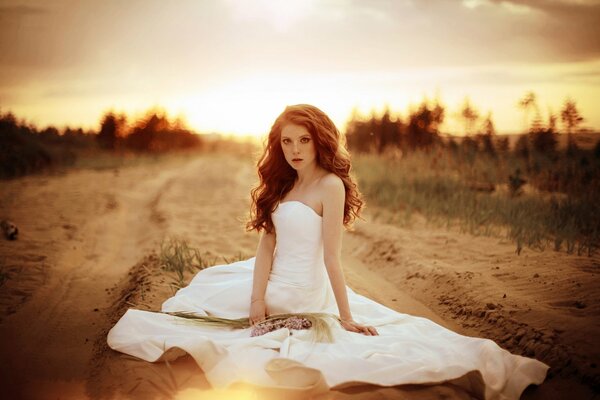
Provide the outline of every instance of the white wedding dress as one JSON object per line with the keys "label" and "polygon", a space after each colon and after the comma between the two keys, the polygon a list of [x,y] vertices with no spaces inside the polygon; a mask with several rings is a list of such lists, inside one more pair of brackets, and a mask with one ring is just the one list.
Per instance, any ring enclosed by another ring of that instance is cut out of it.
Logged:
{"label": "white wedding dress", "polygon": [[[410,384],[428,384],[449,381],[461,385],[474,396],[489,399],[517,399],[529,384],[540,384],[545,378],[548,366],[534,359],[511,354],[491,340],[460,335],[424,318],[399,313],[354,292],[348,287],[349,304],[355,321],[376,327],[380,336],[367,336],[346,331],[336,322],[330,323],[334,338],[332,343],[315,342],[311,330],[289,330],[284,328],[256,337],[250,337],[250,329],[233,329],[193,324],[170,315],[129,308],[108,334],[108,345],[113,349],[152,362],[189,353],[200,366],[213,387],[224,387],[237,382],[245,382],[259,386],[302,389],[317,391],[363,383],[387,386]],[[280,203],[272,216],[276,231],[277,243],[265,298],[270,313],[322,312],[339,314],[323,261],[322,219],[313,209],[296,200]],[[247,260],[208,268],[200,271],[189,284],[163,303],[162,311],[188,311],[227,318],[248,317],[253,276],[254,258]]]}

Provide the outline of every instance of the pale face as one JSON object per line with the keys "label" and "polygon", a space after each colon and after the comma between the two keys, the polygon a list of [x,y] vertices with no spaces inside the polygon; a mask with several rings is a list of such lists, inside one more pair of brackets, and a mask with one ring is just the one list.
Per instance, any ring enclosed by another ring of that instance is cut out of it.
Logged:
{"label": "pale face", "polygon": [[287,124],[282,128],[280,143],[287,162],[296,170],[301,170],[316,163],[316,151],[313,140],[309,132],[304,126],[292,124]]}

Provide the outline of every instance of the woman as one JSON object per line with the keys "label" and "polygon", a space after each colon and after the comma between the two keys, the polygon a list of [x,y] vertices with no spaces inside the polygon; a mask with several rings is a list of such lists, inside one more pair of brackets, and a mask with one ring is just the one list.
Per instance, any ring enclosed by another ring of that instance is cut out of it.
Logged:
{"label": "woman", "polygon": [[308,330],[279,329],[261,336],[251,337],[248,329],[235,330],[185,324],[170,315],[129,309],[108,334],[108,344],[112,348],[151,362],[181,353],[166,352],[171,349],[182,349],[194,357],[213,386],[223,387],[242,381],[265,387],[291,387],[317,391],[359,383],[369,383],[384,386],[433,383],[451,381],[477,398],[518,398],[527,385],[543,383],[548,366],[536,360],[511,354],[490,340],[461,336],[426,319],[399,313],[355,293],[345,285],[340,259],[343,226],[350,225],[359,214],[363,204],[356,186],[349,175],[350,161],[341,136],[333,123],[321,110],[309,105],[288,106],[272,126],[265,151],[258,164],[260,183],[252,192],[252,215],[247,227],[262,232],[255,258],[201,270],[188,285],[162,304],[162,312],[182,311],[228,318],[248,317],[252,324],[260,323],[269,314],[321,312],[338,315],[340,323],[330,325],[334,340],[330,343],[316,343]]}
{"label": "woman", "polygon": [[278,204],[295,201],[309,207],[322,218],[322,230],[324,261],[338,307],[341,325],[347,330],[372,335],[378,334],[375,328],[358,324],[353,321],[349,305],[340,261],[343,225],[349,223],[353,216],[358,215],[362,205],[356,186],[349,175],[350,165],[349,156],[341,142],[342,136],[328,116],[315,107],[308,105],[289,106],[275,122],[268,137],[268,145],[259,163],[260,184],[253,192],[253,219],[247,224],[250,229],[264,230],[257,249],[250,309],[250,322],[254,324],[263,320],[266,314],[267,307],[264,296],[271,270],[276,241],[271,214]]}

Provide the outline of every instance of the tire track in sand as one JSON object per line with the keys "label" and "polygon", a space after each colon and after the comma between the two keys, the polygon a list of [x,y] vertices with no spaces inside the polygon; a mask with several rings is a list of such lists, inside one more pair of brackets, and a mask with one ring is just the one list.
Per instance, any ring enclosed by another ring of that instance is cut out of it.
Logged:
{"label": "tire track in sand", "polygon": [[436,313],[459,327],[456,331],[473,336],[489,338],[513,353],[540,359],[550,365],[549,379],[542,387],[563,386],[557,398],[566,394],[585,397],[600,388],[600,373],[596,364],[600,356],[597,339],[600,335],[600,321],[598,314],[600,303],[600,271],[591,267],[599,262],[598,256],[590,258],[549,251],[537,252],[525,249],[520,256],[515,254],[513,245],[495,238],[471,236],[429,226],[421,220],[408,229],[374,221],[364,224],[357,224],[357,229],[349,238],[353,256],[358,258],[371,270],[384,277],[399,290],[410,295],[432,309]]}
{"label": "tire track in sand", "polygon": [[[48,253],[49,267],[46,271],[47,283],[33,289],[30,300],[6,318],[0,326],[0,338],[3,344],[2,379],[5,387],[26,398],[51,398],[53,393],[72,392],[84,397],[86,374],[93,350],[93,341],[105,320],[102,310],[111,303],[107,289],[113,285],[131,265],[150,249],[155,248],[164,235],[163,228],[153,219],[154,207],[173,179],[188,170],[194,170],[198,160],[166,160],[159,164],[132,167],[119,173],[111,171],[74,171],[64,176],[48,178],[49,191],[43,201],[31,208],[31,202],[14,202],[10,210],[15,214],[29,217],[20,219],[27,232],[39,230],[39,237],[31,238],[42,241],[45,235],[51,237],[51,246],[41,246],[39,251]],[[61,220],[73,228],[70,240],[62,231]],[[35,189],[30,188],[17,194],[27,199]]]}

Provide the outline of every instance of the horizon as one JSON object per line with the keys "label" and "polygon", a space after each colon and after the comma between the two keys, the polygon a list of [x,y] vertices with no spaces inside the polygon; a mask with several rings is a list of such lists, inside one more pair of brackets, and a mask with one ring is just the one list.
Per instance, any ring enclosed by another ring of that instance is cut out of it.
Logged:
{"label": "horizon", "polygon": [[[523,132],[528,123],[517,104],[527,91],[535,92],[542,121],[547,121],[550,110],[557,115],[567,97],[575,101],[584,120],[581,127],[600,132],[600,115],[595,111],[600,94],[600,32],[596,22],[600,16],[600,2],[467,0],[454,2],[377,1],[366,4],[339,0],[291,1],[284,4],[268,0],[246,3],[233,0],[201,2],[183,1],[173,4],[151,1],[84,3],[6,0],[0,8],[0,108],[39,126],[98,128],[102,115],[111,110],[134,118],[152,108],[161,107],[172,117],[181,117],[192,130],[202,133],[262,137],[287,104],[312,103],[327,113],[342,132],[355,109],[361,114],[381,113],[385,107],[405,118],[411,105],[416,106],[425,98],[440,100],[447,110],[442,132],[461,136],[462,124],[456,114],[467,97],[483,119],[490,111],[499,135]],[[571,28],[566,33],[560,30],[565,24]]]}
{"label": "horizon", "polygon": [[[8,109],[4,110],[0,107],[0,115],[11,114],[16,120],[18,124],[25,125],[31,125],[41,132],[46,129],[51,128],[56,128],[60,136],[67,130],[76,130],[80,129],[86,134],[97,134],[101,126],[101,122],[102,116],[112,113],[115,115],[124,115],[116,110],[106,110],[99,119],[98,123],[93,126],[61,125],[46,124],[48,125],[38,124],[33,121],[28,120]],[[215,131],[198,131],[194,127],[189,125],[184,120],[183,128],[194,134],[207,137],[211,136],[228,139],[255,140],[265,140],[269,132],[267,131],[261,134],[250,134]],[[183,116],[170,115],[163,109],[157,109],[154,107],[143,112],[136,114],[134,119],[131,115],[124,114],[127,119],[127,126],[131,127],[142,121],[148,116],[154,113],[163,114],[169,121],[174,122]],[[453,133],[442,129],[437,134],[442,138],[457,138],[472,137],[482,134],[481,130],[470,133],[460,132]],[[590,129],[584,126],[572,132],[573,136],[600,135],[600,129]],[[530,131],[521,131],[503,132],[495,132],[494,135],[499,136],[520,136],[528,133]],[[381,118],[383,112],[379,112],[371,115],[362,115],[357,118],[357,121],[365,121],[372,117]],[[567,137],[568,133],[563,129],[557,129],[554,133],[560,137]],[[342,134],[346,134],[346,122],[340,126],[336,125]],[[393,121],[396,117],[401,119],[405,116],[395,114],[391,114]]]}

